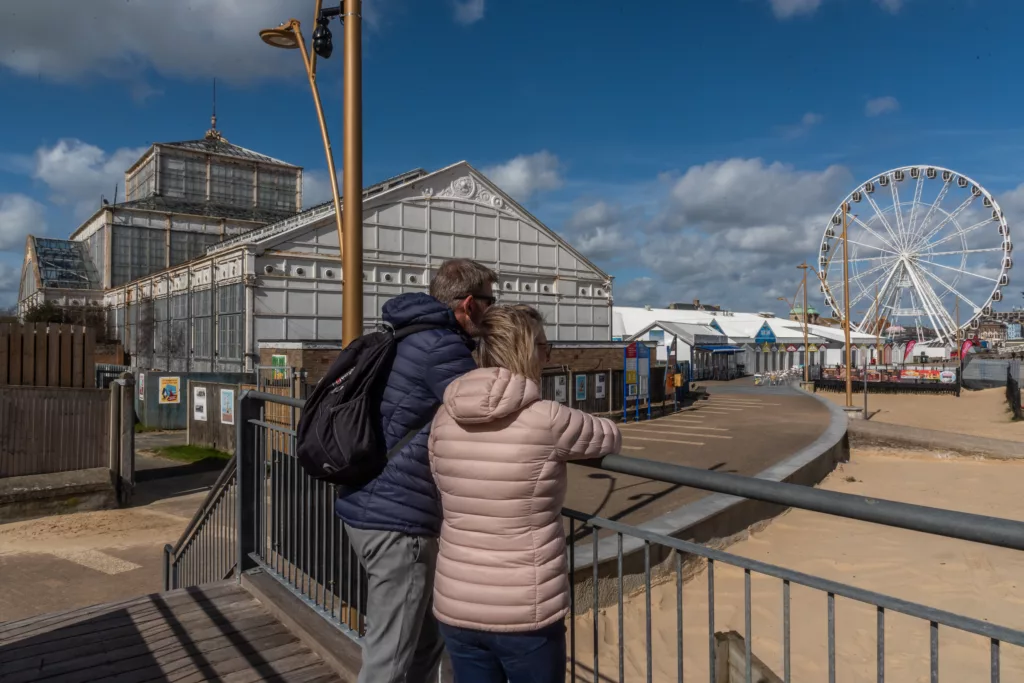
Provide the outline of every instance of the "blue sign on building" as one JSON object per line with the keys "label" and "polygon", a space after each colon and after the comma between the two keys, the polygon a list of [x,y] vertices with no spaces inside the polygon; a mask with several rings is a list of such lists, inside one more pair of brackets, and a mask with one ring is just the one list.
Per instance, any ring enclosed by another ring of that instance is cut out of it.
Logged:
{"label": "blue sign on building", "polygon": [[761,344],[766,343],[771,344],[775,344],[777,340],[775,335],[768,323],[766,321],[755,335],[755,343]]}
{"label": "blue sign on building", "polygon": [[725,333],[717,322],[717,320],[713,319],[709,325],[710,327],[714,329],[718,332],[723,335],[725,335]]}

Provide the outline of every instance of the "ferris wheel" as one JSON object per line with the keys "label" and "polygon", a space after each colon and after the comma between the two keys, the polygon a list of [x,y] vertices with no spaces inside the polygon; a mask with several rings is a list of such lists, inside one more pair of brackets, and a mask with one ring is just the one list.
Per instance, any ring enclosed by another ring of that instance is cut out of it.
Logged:
{"label": "ferris wheel", "polygon": [[1008,286],[1012,246],[1007,222],[994,197],[979,184],[962,174],[937,166],[909,166],[886,171],[853,190],[836,209],[824,230],[818,261],[822,292],[836,319],[844,318],[843,230],[844,218],[847,230],[850,327],[858,332],[884,335],[887,330],[904,330],[920,344],[953,344],[959,329],[976,328],[981,317],[992,314],[992,303],[1002,300],[1002,288]]}

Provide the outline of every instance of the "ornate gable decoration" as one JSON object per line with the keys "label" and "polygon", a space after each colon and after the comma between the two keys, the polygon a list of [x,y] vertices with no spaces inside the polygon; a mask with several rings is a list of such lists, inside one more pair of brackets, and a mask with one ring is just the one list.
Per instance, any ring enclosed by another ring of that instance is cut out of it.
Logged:
{"label": "ornate gable decoration", "polygon": [[480,203],[507,214],[519,217],[517,212],[500,196],[489,189],[479,180],[471,175],[464,175],[455,179],[446,187],[438,191],[430,187],[423,187],[422,196],[426,198],[437,198],[452,199]]}

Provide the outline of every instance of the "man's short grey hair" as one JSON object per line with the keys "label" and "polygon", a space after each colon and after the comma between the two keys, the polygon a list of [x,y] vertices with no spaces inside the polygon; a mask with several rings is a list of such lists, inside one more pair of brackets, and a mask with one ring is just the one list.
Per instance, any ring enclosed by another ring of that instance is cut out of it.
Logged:
{"label": "man's short grey hair", "polygon": [[468,296],[492,296],[492,285],[498,281],[498,276],[494,271],[480,263],[469,259],[453,259],[444,262],[434,276],[430,284],[430,295],[451,307]]}

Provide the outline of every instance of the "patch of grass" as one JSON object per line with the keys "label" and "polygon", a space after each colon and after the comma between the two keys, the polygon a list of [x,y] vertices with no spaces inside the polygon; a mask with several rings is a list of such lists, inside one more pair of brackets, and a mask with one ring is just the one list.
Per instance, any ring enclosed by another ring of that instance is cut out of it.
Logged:
{"label": "patch of grass", "polygon": [[140,423],[136,423],[134,429],[136,433],[142,433],[153,432],[166,431],[164,428],[152,426],[145,426]]}
{"label": "patch of grass", "polygon": [[231,454],[206,447],[187,445],[180,445],[160,448],[155,450],[156,454],[166,458],[190,463],[208,460],[230,460]]}

